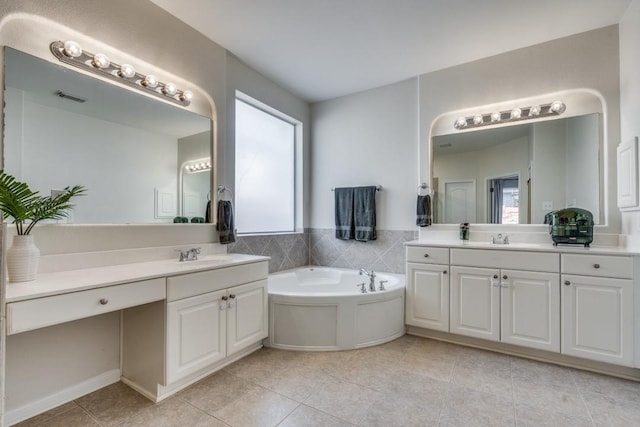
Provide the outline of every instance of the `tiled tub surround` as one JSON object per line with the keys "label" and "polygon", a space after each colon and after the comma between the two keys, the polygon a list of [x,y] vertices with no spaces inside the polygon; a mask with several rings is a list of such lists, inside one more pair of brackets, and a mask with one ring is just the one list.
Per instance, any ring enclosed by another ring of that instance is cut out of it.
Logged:
{"label": "tiled tub surround", "polygon": [[115,426],[306,426],[581,426],[636,426],[640,424],[640,383],[476,349],[406,335],[382,346],[342,352],[295,352],[264,348],[204,379],[163,402],[155,405],[121,383],[106,387],[20,424],[21,427],[49,426],[82,427]]}
{"label": "tiled tub surround", "polygon": [[364,268],[378,271],[401,274],[405,274],[404,242],[418,239],[418,230],[397,231],[393,230],[377,230],[377,240],[366,242],[335,239],[335,229],[322,229],[312,228],[306,229],[304,233],[245,236],[238,236],[235,243],[228,245],[228,253],[241,253],[265,256],[271,257],[269,269],[271,273],[308,265],[317,265],[341,268]]}

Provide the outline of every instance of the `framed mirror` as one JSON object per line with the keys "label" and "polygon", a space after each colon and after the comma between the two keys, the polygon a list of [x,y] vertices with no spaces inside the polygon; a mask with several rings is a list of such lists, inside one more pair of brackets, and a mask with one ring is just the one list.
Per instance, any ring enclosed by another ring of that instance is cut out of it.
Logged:
{"label": "framed mirror", "polygon": [[434,222],[444,224],[455,224],[463,222],[486,224],[544,224],[545,213],[567,207],[578,207],[592,211],[595,224],[604,224],[604,195],[601,162],[602,145],[601,114],[595,113],[545,121],[529,122],[517,125],[495,128],[482,128],[468,132],[435,136],[432,141],[432,185],[434,189]]}
{"label": "framed mirror", "polygon": [[[191,184],[183,178],[182,167],[186,162],[211,158],[211,119],[169,104],[10,48],[5,47],[4,167],[6,171],[45,195],[75,184],[87,187],[87,195],[74,200],[75,206],[65,223],[90,224],[125,224],[170,223],[178,216],[205,218],[205,210],[211,186],[211,168],[199,172],[200,180],[195,191],[191,191]],[[186,213],[183,201],[195,197],[200,198],[189,205],[199,207]]]}

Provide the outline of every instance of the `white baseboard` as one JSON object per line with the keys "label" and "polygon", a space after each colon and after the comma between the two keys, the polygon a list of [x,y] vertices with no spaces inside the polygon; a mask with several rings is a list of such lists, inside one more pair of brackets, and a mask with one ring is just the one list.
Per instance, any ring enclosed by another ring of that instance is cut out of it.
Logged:
{"label": "white baseboard", "polygon": [[5,426],[10,426],[56,407],[116,382],[120,381],[121,373],[120,369],[113,369],[50,395],[17,408],[6,412],[3,419]]}

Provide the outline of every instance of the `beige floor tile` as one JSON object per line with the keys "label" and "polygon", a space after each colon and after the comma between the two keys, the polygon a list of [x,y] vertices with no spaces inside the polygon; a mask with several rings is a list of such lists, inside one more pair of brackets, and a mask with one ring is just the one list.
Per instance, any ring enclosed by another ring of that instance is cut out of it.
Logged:
{"label": "beige floor tile", "polygon": [[632,400],[622,399],[618,399],[598,393],[584,392],[582,395],[592,419],[594,420],[596,426],[619,427],[636,427],[640,426],[640,402],[636,399]]}
{"label": "beige floor tile", "polygon": [[330,380],[330,376],[320,369],[304,366],[295,366],[289,369],[280,370],[275,372],[261,383],[263,387],[276,392],[298,402],[302,402],[306,399],[316,390],[323,387],[326,382]]}
{"label": "beige floor tile", "polygon": [[513,426],[515,423],[515,417],[513,401],[490,393],[485,393],[459,386],[452,385],[449,389],[441,412],[439,421],[440,425],[481,426]]}
{"label": "beige floor tile", "polygon": [[306,352],[302,353],[302,359],[306,365],[321,369],[331,374],[336,370],[355,357],[357,351],[353,350],[348,351],[328,352],[323,351],[311,352]]}
{"label": "beige floor tile", "polygon": [[209,376],[179,393],[178,397],[198,408],[211,414],[216,411],[247,395],[251,391],[256,389],[258,386],[244,379],[235,376],[223,371],[218,372]]}
{"label": "beige floor tile", "polygon": [[277,427],[349,427],[354,425],[320,411],[305,405],[300,405],[281,423]]}
{"label": "beige floor tile", "polygon": [[400,371],[398,374],[391,378],[384,390],[379,390],[392,401],[395,396],[415,405],[434,411],[439,411],[443,404],[450,386],[448,382],[441,381],[407,371]]}
{"label": "beige floor tile", "polygon": [[636,382],[595,373],[577,370],[573,370],[572,373],[579,392],[585,392],[600,393],[618,399],[633,400],[640,401],[640,382]]}
{"label": "beige floor tile", "polygon": [[174,397],[148,408],[143,409],[139,414],[121,424],[122,427],[181,427],[185,426],[194,427],[222,427],[227,426],[223,422],[184,401],[177,397]]}
{"label": "beige floor tile", "polygon": [[374,401],[383,395],[373,390],[351,383],[334,378],[326,384],[324,388],[315,391],[304,403],[306,405],[330,414],[357,425],[361,419],[368,410],[373,401]]}
{"label": "beige floor tile", "polygon": [[513,358],[511,362],[511,367],[513,379],[525,383],[529,383],[543,385],[547,386],[552,385],[577,391],[573,375],[570,368],[563,367],[527,359],[517,358]]}
{"label": "beige floor tile", "polygon": [[366,426],[392,427],[397,426],[407,427],[414,426],[418,427],[437,426],[439,417],[439,409],[433,408],[428,409],[402,397],[390,395],[384,395],[373,402],[361,420],[361,425]]}
{"label": "beige floor tile", "polygon": [[27,427],[39,425],[42,425],[43,422],[58,415],[62,414],[70,410],[80,408],[74,401],[61,405],[48,411],[17,424],[15,426],[23,427]]}
{"label": "beige floor tile", "polygon": [[520,403],[516,403],[516,425],[520,427],[588,427],[593,426],[593,422],[588,414],[578,417],[550,411],[545,407],[536,407]]}
{"label": "beige floor tile", "polygon": [[479,353],[479,358],[459,358],[455,365],[452,377],[452,383],[479,391],[496,394],[511,399],[513,394],[511,371],[511,367],[509,358],[493,358]]}
{"label": "beige floor tile", "polygon": [[112,426],[117,425],[131,418],[143,409],[154,405],[151,401],[122,383],[118,382],[76,400],[76,403],[86,411],[101,424],[107,426]]}
{"label": "beige floor tile", "polygon": [[400,368],[404,370],[422,375],[442,381],[450,381],[455,363],[455,356],[442,356],[442,354],[435,355],[432,357],[425,355],[417,355],[409,351],[402,359],[400,363]]}
{"label": "beige floor tile", "polygon": [[407,352],[411,348],[419,341],[423,339],[421,338],[410,335],[403,335],[403,336],[392,341],[381,345],[378,347],[385,349],[397,352],[403,354]]}
{"label": "beige floor tile", "polygon": [[415,342],[411,347],[407,349],[406,354],[420,356],[418,357],[432,358],[455,359],[464,351],[464,347],[458,345],[440,341],[424,338],[422,338]]}
{"label": "beige floor tile", "polygon": [[585,405],[582,398],[575,388],[558,385],[552,382],[547,384],[514,378],[513,382],[514,392],[514,401],[519,404],[525,404],[537,407],[545,407],[549,412],[560,413],[575,417],[584,417],[588,415]]}
{"label": "beige floor tile", "polygon": [[215,411],[212,415],[226,423],[233,426],[276,426],[290,414],[300,404],[272,391],[261,388],[256,388],[244,396],[219,410]]}
{"label": "beige floor tile", "polygon": [[73,407],[62,412],[56,411],[58,413],[52,416],[48,412],[43,420],[42,416],[33,418],[24,422],[17,424],[17,426],[24,427],[28,426],[32,427],[97,427],[101,425],[97,422],[79,406],[75,405]]}

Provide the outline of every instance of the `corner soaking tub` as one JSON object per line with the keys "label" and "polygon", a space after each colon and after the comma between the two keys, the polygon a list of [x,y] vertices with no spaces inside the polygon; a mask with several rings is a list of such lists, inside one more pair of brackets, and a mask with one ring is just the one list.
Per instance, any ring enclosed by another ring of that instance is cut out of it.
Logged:
{"label": "corner soaking tub", "polygon": [[[405,283],[404,276],[390,273],[376,273],[375,283],[376,292],[369,292],[369,277],[354,270],[322,267],[304,267],[270,275],[268,279],[269,299],[269,336],[265,342],[267,346],[284,349],[309,351],[342,350],[372,346],[392,340],[405,334],[404,317],[404,305]],[[378,291],[381,280],[386,282],[384,291]],[[361,292],[361,283],[365,283],[366,294]]]}

